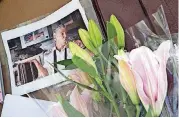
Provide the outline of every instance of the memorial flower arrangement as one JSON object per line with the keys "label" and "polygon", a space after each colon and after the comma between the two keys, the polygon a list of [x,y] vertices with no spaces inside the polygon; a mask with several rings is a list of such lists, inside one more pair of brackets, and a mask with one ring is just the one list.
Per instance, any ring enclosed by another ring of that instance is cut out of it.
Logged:
{"label": "memorial flower arrangement", "polygon": [[[148,46],[144,45],[139,46],[135,48],[128,52],[125,47],[125,36],[124,31],[122,27],[117,18],[111,14],[110,21],[106,23],[107,38],[108,39],[104,40],[101,32],[98,26],[93,20],[89,20],[88,30],[83,29],[79,29],[79,35],[82,41],[86,48],[83,49],[73,42],[69,42],[69,47],[73,57],[70,59],[58,62],[58,64],[65,65],[67,70],[74,70],[69,76],[64,75],[60,70],[56,69],[65,79],[75,85],[73,89],[69,94],[69,99],[64,98],[59,94],[55,94],[58,99],[58,103],[54,104],[51,108],[49,112],[54,116],[71,117],[75,117],[108,116],[118,116],[116,117],[124,116],[137,117],[141,116],[156,117],[160,116],[164,108],[166,97],[167,99],[170,84],[167,78],[169,78],[168,73],[173,76],[175,72],[171,72],[167,67],[167,63],[169,59],[172,56],[171,51],[173,48],[173,43],[171,39],[164,40],[154,49]],[[144,31],[146,27],[142,27]]]}

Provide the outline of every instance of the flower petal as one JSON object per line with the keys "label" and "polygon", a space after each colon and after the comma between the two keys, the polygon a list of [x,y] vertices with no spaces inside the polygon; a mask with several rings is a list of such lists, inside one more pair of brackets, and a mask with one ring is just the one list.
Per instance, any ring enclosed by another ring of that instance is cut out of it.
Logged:
{"label": "flower petal", "polygon": [[134,76],[130,68],[127,63],[123,60],[119,60],[119,68],[120,80],[122,85],[125,89],[127,92],[132,92],[130,91],[136,92],[136,88]]}
{"label": "flower petal", "polygon": [[[93,112],[91,111],[93,111],[92,102],[92,96],[93,92],[91,90],[85,89],[84,89],[81,94],[81,98],[86,102],[89,115],[89,117],[92,117],[93,116]],[[89,86],[93,88],[94,86],[93,85]]]}
{"label": "flower petal", "polygon": [[144,83],[141,77],[135,72],[134,73],[135,77],[137,81],[136,80],[137,91],[140,99],[144,106],[147,111],[149,107],[149,106],[151,103],[150,99],[149,98],[146,94],[144,90],[144,84],[142,83]]}
{"label": "flower petal", "polygon": [[161,83],[158,86],[158,97],[156,102],[155,111],[155,112],[157,116],[160,115],[160,114],[162,110],[164,101],[167,94],[167,86],[168,88],[167,76],[166,67],[167,61],[170,55],[169,52],[171,45],[171,41],[168,40],[168,41],[163,42],[155,52],[156,56],[157,55],[159,63],[160,63],[160,65],[158,73],[158,83]]}
{"label": "flower petal", "polygon": [[69,78],[75,81],[85,85],[89,85],[93,82],[91,82],[91,77],[86,73],[78,69],[73,70],[72,72],[69,76]]}
{"label": "flower petal", "polygon": [[159,59],[164,60],[165,65],[166,64],[169,57],[170,57],[170,53],[169,52],[171,48],[172,42],[170,40],[166,40],[168,41],[164,41],[163,44],[162,42],[156,51],[154,51],[154,52],[158,58],[161,58]]}
{"label": "flower petal", "polygon": [[63,108],[61,104],[59,103],[55,103],[57,104],[52,105],[48,113],[49,113],[51,117],[68,117]]}
{"label": "flower petal", "polygon": [[[144,46],[142,46],[138,48],[131,51],[130,55],[129,55],[132,67],[132,69],[141,77],[141,81],[139,77],[136,78],[136,82],[139,84],[143,84],[142,92],[145,92],[145,94],[149,99],[153,106],[158,94],[158,85],[157,74],[159,66],[158,62],[153,52],[148,48]],[[141,85],[137,85],[138,90],[139,94],[141,94]],[[140,98],[142,99],[143,97],[142,95],[142,97],[139,95]],[[144,102],[147,100],[142,100],[140,100]],[[144,103],[142,104],[148,104],[148,102]]]}
{"label": "flower petal", "polygon": [[121,84],[125,90],[126,90],[130,97],[130,100],[131,98],[133,104],[139,104],[139,98],[137,92],[136,86],[135,77],[130,67],[130,65],[127,60],[128,60],[126,55],[125,54],[123,50],[119,50],[121,51],[118,51],[118,55],[113,56],[117,59],[118,59],[119,69],[119,77]]}
{"label": "flower petal", "polygon": [[89,116],[88,108],[87,103],[84,98],[82,98],[78,90],[77,85],[72,92],[70,96],[70,102],[73,107],[79,111],[84,115],[87,117]]}
{"label": "flower petal", "polygon": [[166,65],[160,64],[160,67],[158,73],[158,83],[160,83],[158,86],[158,96],[157,100],[155,104],[156,105],[155,108],[155,112],[157,116],[159,116],[162,110],[164,101],[167,94],[167,89],[168,85],[167,80]]}

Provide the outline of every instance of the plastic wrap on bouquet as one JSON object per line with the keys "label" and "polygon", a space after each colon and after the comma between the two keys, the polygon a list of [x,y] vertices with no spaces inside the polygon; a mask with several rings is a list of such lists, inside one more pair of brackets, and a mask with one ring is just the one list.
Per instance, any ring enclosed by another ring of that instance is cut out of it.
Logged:
{"label": "plastic wrap on bouquet", "polygon": [[126,30],[127,37],[128,36],[129,36],[131,41],[135,42],[133,46],[137,48],[141,46],[145,46],[149,48],[153,51],[155,52],[161,45],[165,45],[162,50],[163,50],[167,49],[166,45],[170,46],[170,53],[169,58],[167,61],[167,74],[168,86],[167,95],[165,99],[164,106],[162,112],[160,116],[178,116],[178,78],[179,80],[178,73],[178,65],[179,67],[178,58],[179,58],[178,51],[179,47],[178,46],[178,33],[175,33],[171,34],[169,29],[168,25],[163,8],[161,5],[160,7],[156,13],[152,14],[152,16],[150,16],[151,21],[150,22],[146,20],[141,21],[135,25]]}
{"label": "plastic wrap on bouquet", "polygon": [[[97,102],[93,100],[92,101],[91,94],[92,94],[89,90],[85,89],[82,89],[78,87],[73,83],[69,82],[63,82],[46,88],[41,89],[36,93],[29,93],[28,96],[32,98],[37,105],[42,109],[47,116],[48,117],[62,117],[73,116],[67,113],[66,113],[63,107],[61,101],[60,103],[60,98],[62,98],[64,102],[68,102],[70,103],[66,105],[68,106],[69,104],[72,106],[65,108],[68,109],[70,113],[71,112],[74,111],[69,109],[72,107],[81,112],[82,114],[82,116],[91,116],[89,117],[96,116],[109,116],[108,103]],[[45,104],[45,102],[39,102],[39,100],[37,99],[41,99],[52,102],[50,103],[52,104]],[[73,74],[72,72],[72,76],[75,76]],[[79,114],[76,115],[79,116]]]}
{"label": "plastic wrap on bouquet", "polygon": [[[126,30],[126,35],[129,39],[128,42],[125,41],[123,29],[114,16],[113,15],[107,25],[108,39],[102,42],[102,36],[93,21],[89,21],[89,31],[83,30],[79,30],[79,34],[82,40],[88,51],[84,50],[72,41],[69,45],[73,58],[72,57],[73,64],[69,66],[74,68],[74,64],[79,69],[73,69],[68,77],[62,76],[67,80],[55,85],[39,90],[40,97],[32,93],[28,94],[43,110],[48,116],[62,117],[71,116],[123,116],[178,116],[178,72],[179,60],[178,34],[171,34],[167,22],[162,5],[158,10],[158,11],[150,16],[151,22],[147,20],[143,20]],[[47,107],[45,104],[38,102],[37,98],[44,99],[53,103]],[[87,52],[92,51],[93,55],[92,55]],[[56,70],[62,75],[61,71]]]}

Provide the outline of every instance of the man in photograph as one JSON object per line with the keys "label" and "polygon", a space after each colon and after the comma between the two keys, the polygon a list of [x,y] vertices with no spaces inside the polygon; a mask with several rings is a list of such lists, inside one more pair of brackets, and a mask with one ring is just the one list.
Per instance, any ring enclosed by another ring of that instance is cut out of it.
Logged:
{"label": "man in photograph", "polygon": [[[68,47],[67,32],[65,27],[63,26],[59,26],[55,31],[53,35],[55,43],[55,47],[53,48],[49,54],[44,54],[44,65],[42,66],[37,60],[33,60],[33,61],[36,66],[38,71],[39,77],[44,77],[55,73],[56,72],[55,70],[49,63],[53,64],[53,63],[63,60],[67,59],[71,59],[72,57],[72,55]],[[80,47],[84,47],[84,46],[81,40],[78,39],[73,41],[78,44]],[[60,69],[64,69],[65,67],[66,66],[54,64],[55,68],[58,68],[60,71]]]}

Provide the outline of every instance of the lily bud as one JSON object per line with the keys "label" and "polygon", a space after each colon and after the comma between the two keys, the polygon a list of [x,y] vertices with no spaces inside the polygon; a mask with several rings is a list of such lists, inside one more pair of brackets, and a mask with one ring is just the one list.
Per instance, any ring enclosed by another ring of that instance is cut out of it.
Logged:
{"label": "lily bud", "polygon": [[75,43],[73,42],[69,42],[69,47],[72,54],[73,55],[75,55],[86,61],[87,63],[91,65],[95,68],[96,68],[95,64],[92,58],[88,52],[80,47]]}
{"label": "lily bud", "polygon": [[111,15],[110,20],[110,24],[111,22],[114,26],[116,30],[117,36],[117,40],[115,37],[116,40],[115,41],[119,49],[126,47],[125,46],[125,40],[124,31],[121,25],[117,19],[114,15]]}
{"label": "lily bud", "polygon": [[97,51],[94,45],[93,44],[88,32],[89,31],[87,31],[83,29],[79,29],[78,32],[81,39],[83,43],[86,47],[88,49],[96,55],[97,53]]}
{"label": "lily bud", "polygon": [[121,84],[128,94],[133,104],[138,105],[140,101],[137,93],[136,85],[135,81],[135,77],[132,70],[131,70],[130,66],[127,61],[127,58],[123,50],[119,50],[118,53],[119,54],[114,56],[117,60],[118,58],[119,70],[119,77]]}
{"label": "lily bud", "polygon": [[90,37],[91,40],[90,40],[92,44],[93,44],[95,48],[99,48],[102,44],[102,38],[103,40],[101,32],[98,27],[96,23],[92,20],[89,20],[88,29],[88,30]]}

